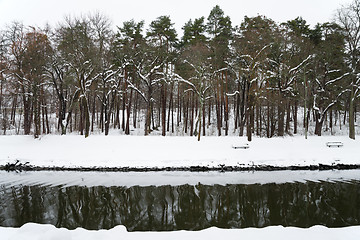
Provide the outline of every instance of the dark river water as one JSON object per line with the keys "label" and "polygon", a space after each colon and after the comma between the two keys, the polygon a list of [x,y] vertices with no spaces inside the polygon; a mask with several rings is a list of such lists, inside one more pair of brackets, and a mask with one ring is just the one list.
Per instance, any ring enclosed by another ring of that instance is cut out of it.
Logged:
{"label": "dark river water", "polygon": [[[53,178],[44,176],[28,178],[26,174],[0,172],[0,226],[19,227],[26,223],[31,222],[53,225],[70,229],[81,227],[88,229],[108,229],[118,225],[124,225],[130,231],[198,230],[213,226],[224,228],[264,227],[274,225],[293,226],[306,228],[315,225],[324,225],[330,227],[341,227],[355,225],[360,225],[360,179],[342,178],[340,171],[335,179],[324,177],[318,180],[313,179],[309,180],[305,178],[301,181],[297,178],[289,181],[268,182],[262,180],[244,183],[241,177],[236,182],[216,184],[206,179],[206,174],[199,178],[197,184],[192,181],[171,185],[171,181],[152,185],[149,179],[149,185],[142,183],[138,185],[129,183],[129,177],[123,176],[124,185],[119,181],[118,185],[113,184],[115,176],[103,175],[109,184],[104,184],[104,180],[84,176],[75,181],[62,173],[46,173]],[[193,176],[181,175],[185,178],[193,179]],[[55,179],[58,174],[60,179],[55,183]],[[228,177],[243,173],[234,173]],[[269,175],[274,173],[263,173]],[[97,180],[101,185],[96,184]]]}

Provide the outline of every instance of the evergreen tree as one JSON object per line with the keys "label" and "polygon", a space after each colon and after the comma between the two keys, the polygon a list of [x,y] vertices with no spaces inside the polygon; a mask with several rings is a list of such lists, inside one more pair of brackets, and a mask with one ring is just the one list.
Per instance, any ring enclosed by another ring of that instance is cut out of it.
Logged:
{"label": "evergreen tree", "polygon": [[229,117],[228,98],[228,92],[229,86],[227,65],[226,63],[229,57],[230,51],[229,44],[232,37],[232,30],[231,21],[229,17],[224,15],[223,11],[217,4],[211,11],[207,19],[207,31],[210,36],[209,44],[212,52],[212,65],[216,73],[213,79],[215,83],[213,83],[215,94],[215,100],[217,120],[218,135],[222,134],[223,119],[225,123],[225,135],[229,134],[228,133],[228,121]]}
{"label": "evergreen tree", "polygon": [[166,117],[167,85],[170,84],[171,79],[169,78],[169,74],[171,70],[171,65],[175,56],[175,45],[177,41],[177,34],[172,22],[171,21],[169,16],[160,16],[155,20],[150,23],[150,28],[147,32],[147,36],[150,42],[156,49],[157,54],[158,58],[158,62],[164,64],[163,69],[164,76],[160,84],[161,91],[160,95],[161,109],[161,119],[162,135],[165,136],[166,134]]}
{"label": "evergreen tree", "polygon": [[[331,116],[331,109],[338,103],[344,92],[344,81],[348,75],[344,60],[345,58],[344,52],[345,46],[344,36],[340,27],[337,24],[325,23],[315,28],[321,29],[323,37],[318,41],[314,52],[315,54],[314,63],[316,71],[313,93],[314,96],[313,103],[315,115],[315,134],[321,137],[322,131],[322,127],[329,110]],[[332,117],[330,116],[331,121]]]}
{"label": "evergreen tree", "polygon": [[214,64],[219,68],[223,67],[225,66],[224,62],[229,53],[229,42],[232,36],[232,28],[231,21],[229,16],[225,16],[223,11],[217,4],[211,11],[207,19],[208,20],[207,25],[207,32],[211,37],[210,41],[213,49],[214,60]]}
{"label": "evergreen tree", "polygon": [[191,19],[183,26],[184,33],[182,39],[182,43],[180,43],[184,46],[189,44],[194,45],[200,42],[202,42],[203,43],[207,41],[207,37],[205,36],[206,28],[204,17],[194,19],[194,23]]}
{"label": "evergreen tree", "polygon": [[[119,27],[115,39],[113,46],[113,60],[115,64],[123,73],[124,81],[122,94],[123,102],[122,108],[123,112],[122,116],[122,122],[121,126],[127,135],[130,134],[130,113],[132,102],[133,90],[139,91],[140,87],[139,79],[137,76],[137,67],[141,62],[144,55],[143,51],[147,50],[146,49],[146,45],[144,37],[142,33],[144,25],[144,20],[137,23],[133,20],[124,22],[122,27]],[[117,110],[116,125],[120,126],[120,118]],[[127,113],[125,121],[125,119],[125,109]],[[134,108],[134,112],[138,111]],[[136,104],[134,107],[136,108]]]}

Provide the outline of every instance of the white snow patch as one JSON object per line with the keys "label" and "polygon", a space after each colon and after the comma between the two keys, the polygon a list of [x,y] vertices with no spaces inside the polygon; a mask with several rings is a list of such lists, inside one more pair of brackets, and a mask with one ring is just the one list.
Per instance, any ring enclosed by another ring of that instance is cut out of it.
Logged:
{"label": "white snow patch", "polygon": [[356,226],[341,228],[327,228],[323,226],[315,226],[307,229],[291,227],[273,226],[264,228],[228,229],[220,229],[214,227],[200,231],[184,231],[162,232],[127,232],[125,226],[118,226],[112,229],[108,230],[91,231],[80,228],[73,230],[69,230],[62,228],[56,228],[51,225],[43,225],[31,223],[27,223],[20,228],[8,228],[0,227],[1,240],[41,240],[45,239],[50,240],[109,240],[121,239],[134,240],[142,239],[153,240],[166,240],[170,239],[175,240],[194,240],[202,239],[213,240],[225,239],[229,240],[236,239],[252,239],[250,240],[264,239],[273,240],[271,239],[314,240],[322,239],[331,240],[345,239],[348,240],[355,240],[360,239],[360,226]]}

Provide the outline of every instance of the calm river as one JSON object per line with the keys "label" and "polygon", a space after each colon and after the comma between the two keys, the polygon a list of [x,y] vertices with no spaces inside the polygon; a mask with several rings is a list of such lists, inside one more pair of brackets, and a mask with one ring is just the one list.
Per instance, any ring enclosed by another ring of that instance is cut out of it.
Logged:
{"label": "calm river", "polygon": [[18,227],[29,222],[49,224],[70,229],[81,227],[88,229],[108,229],[120,224],[126,226],[129,231],[199,230],[213,226],[227,228],[263,227],[273,225],[308,227],[315,225],[324,225],[330,227],[341,227],[355,225],[360,225],[360,170],[350,170],[346,171],[297,171],[209,173],[174,172],[141,173],[37,172],[9,173],[0,171],[0,226]]}

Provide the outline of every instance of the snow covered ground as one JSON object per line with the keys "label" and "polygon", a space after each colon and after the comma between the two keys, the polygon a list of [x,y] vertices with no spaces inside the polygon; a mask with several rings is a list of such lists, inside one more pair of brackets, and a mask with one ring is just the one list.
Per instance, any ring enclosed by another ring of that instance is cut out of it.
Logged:
{"label": "snow covered ground", "polygon": [[153,239],[160,240],[165,239],[180,240],[195,240],[202,239],[213,240],[226,239],[230,240],[235,239],[249,239],[253,240],[264,239],[272,240],[270,239],[315,240],[323,239],[330,240],[338,240],[342,239],[351,240],[356,240],[360,239],[360,226],[356,226],[343,228],[328,228],[321,226],[316,226],[306,229],[289,227],[285,228],[280,226],[275,226],[258,229],[253,228],[241,229],[232,229],[228,230],[215,228],[211,228],[200,231],[149,232],[127,232],[124,226],[118,226],[109,230],[91,231],[78,228],[77,230],[57,229],[51,225],[44,225],[28,223],[20,228],[0,228],[1,239],[4,240],[83,240],[112,240],[119,239],[134,240],[145,239],[149,240]]}
{"label": "snow covered ground", "polygon": [[[285,166],[305,166],[323,164],[329,165],[344,164],[360,164],[360,140],[352,140],[345,136],[310,136],[307,140],[302,136],[278,138],[254,138],[252,142],[248,143],[245,137],[203,137],[199,143],[195,137],[128,136],[120,135],[105,136],[101,135],[93,135],[85,139],[83,136],[75,135],[60,136],[56,135],[48,135],[35,140],[32,136],[12,135],[8,136],[0,136],[0,165],[5,165],[19,160],[23,163],[28,162],[33,166],[54,167],[137,167],[141,168],[148,167],[183,167],[196,166],[217,167],[221,165],[229,166],[246,167],[265,165],[281,167]],[[330,141],[340,141],[345,145],[339,148],[330,148],[325,145]],[[231,146],[241,146],[249,143],[249,149],[235,149]]]}

